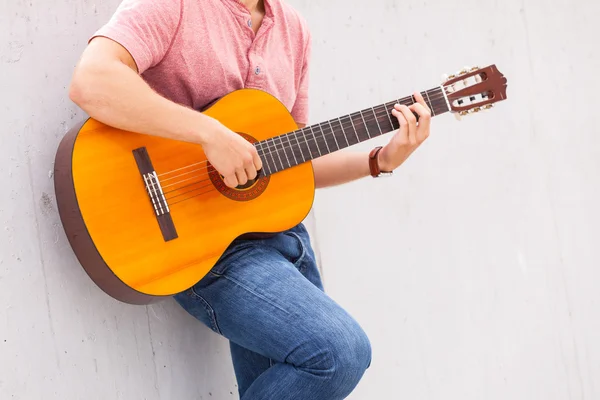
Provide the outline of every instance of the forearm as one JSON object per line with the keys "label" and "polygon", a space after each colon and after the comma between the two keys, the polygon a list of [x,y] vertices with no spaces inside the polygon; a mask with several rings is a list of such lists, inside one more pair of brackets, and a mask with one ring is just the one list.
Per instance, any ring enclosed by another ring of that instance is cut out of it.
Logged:
{"label": "forearm", "polygon": [[336,152],[312,161],[313,165],[316,188],[322,188],[329,187],[343,184],[369,176],[370,172],[368,160],[368,154],[363,152]]}
{"label": "forearm", "polygon": [[91,117],[115,128],[178,140],[201,143],[205,136],[216,130],[217,121],[194,110],[182,106],[170,101],[156,93],[136,72],[126,65],[118,61],[103,62],[96,67],[90,63],[78,66],[73,79],[70,90],[70,97],[77,104]]}

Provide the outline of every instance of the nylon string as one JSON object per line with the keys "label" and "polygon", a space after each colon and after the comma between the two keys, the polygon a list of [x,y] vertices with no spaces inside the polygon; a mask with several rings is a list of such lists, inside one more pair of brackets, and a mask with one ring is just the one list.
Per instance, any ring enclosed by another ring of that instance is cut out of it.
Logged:
{"label": "nylon string", "polygon": [[[394,128],[393,121],[399,122],[390,114],[394,104],[412,105],[416,103],[412,95],[400,100],[386,103],[382,105],[366,109],[338,118],[343,134],[338,136],[331,125],[332,120],[313,125],[276,137],[262,141],[261,147],[256,150],[263,160],[270,155],[276,169],[277,164],[272,154],[277,153],[280,166],[284,166],[283,161],[279,156],[281,150],[291,149],[295,158],[295,149],[299,149],[302,154],[302,149],[299,144],[293,144],[287,135],[295,134],[297,136],[300,132],[304,136],[306,145],[313,157],[313,153],[308,145],[313,140],[320,154],[320,149],[317,142],[319,136],[324,139],[328,149],[327,137],[333,135],[339,149],[340,147],[336,138],[340,137],[347,142],[344,126],[349,120],[352,124],[352,129],[357,133],[354,126],[353,117],[360,115],[369,136],[367,124],[376,120],[379,130],[383,133],[379,124],[379,119],[386,114],[390,120],[391,127]],[[210,178],[200,180],[171,190],[166,189],[191,180],[194,180],[206,175],[201,173],[173,183],[169,183],[163,186],[164,194],[168,204],[173,205],[210,192],[215,190],[212,184],[204,185],[173,196],[167,197],[170,193],[178,192],[187,187],[194,186],[204,182],[210,181]],[[202,166],[204,164],[209,164],[206,160],[160,174],[159,177],[169,175],[196,166],[200,167],[159,181],[166,183],[174,179],[194,173],[208,170],[209,173],[215,171],[214,167],[210,165]],[[426,98],[431,106],[432,116],[435,116],[433,103],[442,99],[445,101],[443,93],[429,96],[426,90]],[[210,188],[209,190],[173,203],[168,201],[205,188]],[[312,129],[316,125],[322,131],[318,136]],[[330,125],[331,132],[326,133],[322,125]],[[282,137],[287,137],[289,146],[283,142]],[[372,115],[365,118],[364,111]],[[280,146],[276,143],[274,139],[279,139]],[[299,160],[295,159],[296,166]],[[287,159],[289,165],[292,161]],[[380,135],[376,133],[373,137]],[[266,145],[267,149],[262,148]],[[359,143],[363,141],[359,139]]]}

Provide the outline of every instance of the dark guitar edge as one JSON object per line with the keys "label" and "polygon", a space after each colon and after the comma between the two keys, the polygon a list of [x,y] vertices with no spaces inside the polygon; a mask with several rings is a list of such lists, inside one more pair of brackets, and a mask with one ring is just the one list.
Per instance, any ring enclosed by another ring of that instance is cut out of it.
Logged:
{"label": "dark guitar edge", "polygon": [[139,292],[127,285],[117,276],[113,272],[102,258],[93,241],[86,226],[79,208],[74,185],[72,165],[73,151],[76,140],[82,127],[86,124],[87,120],[84,120],[70,130],[62,139],[56,152],[54,171],[54,180],[56,199],[60,217],[67,238],[79,262],[93,282],[107,294],[117,300],[134,305],[145,305],[157,302],[168,296],[152,296]]}

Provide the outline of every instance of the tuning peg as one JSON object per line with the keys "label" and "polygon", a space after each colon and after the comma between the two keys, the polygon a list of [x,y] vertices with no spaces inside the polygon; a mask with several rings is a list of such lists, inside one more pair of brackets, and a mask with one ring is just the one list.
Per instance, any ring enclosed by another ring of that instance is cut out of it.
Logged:
{"label": "tuning peg", "polygon": [[482,107],[482,108],[486,110],[492,109],[493,108],[493,104],[489,104]]}
{"label": "tuning peg", "polygon": [[458,114],[460,114],[460,116],[467,116],[469,115],[469,111],[462,111]]}
{"label": "tuning peg", "polygon": [[480,107],[476,107],[471,110],[473,111],[471,112],[476,113],[481,111],[481,108]]}
{"label": "tuning peg", "polygon": [[470,67],[469,66],[465,66],[458,74],[458,75],[462,75],[466,74],[470,71]]}
{"label": "tuning peg", "polygon": [[459,121],[463,120],[462,119],[462,113],[454,113],[455,118]]}
{"label": "tuning peg", "polygon": [[476,71],[480,69],[480,67],[476,66],[475,66],[470,69],[471,73],[472,71]]}

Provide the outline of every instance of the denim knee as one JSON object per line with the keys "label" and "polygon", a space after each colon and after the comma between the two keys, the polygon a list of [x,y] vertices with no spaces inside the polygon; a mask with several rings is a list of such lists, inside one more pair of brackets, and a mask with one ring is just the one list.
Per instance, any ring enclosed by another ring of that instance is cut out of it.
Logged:
{"label": "denim knee", "polygon": [[348,396],[357,386],[371,362],[372,352],[370,342],[366,334],[357,323],[350,326],[340,326],[336,329],[327,329],[322,331],[315,340],[320,349],[318,356],[311,359],[304,365],[306,371],[323,378],[323,389],[331,399],[342,399]]}

